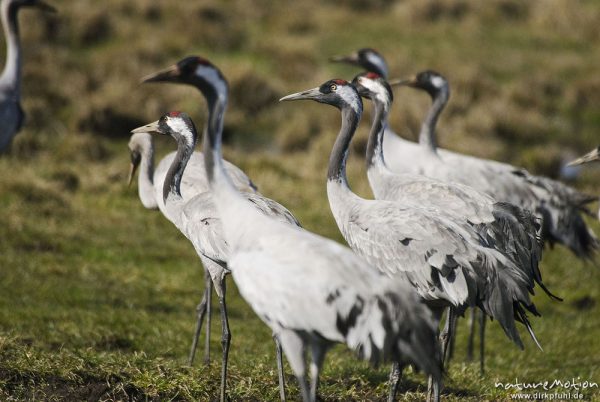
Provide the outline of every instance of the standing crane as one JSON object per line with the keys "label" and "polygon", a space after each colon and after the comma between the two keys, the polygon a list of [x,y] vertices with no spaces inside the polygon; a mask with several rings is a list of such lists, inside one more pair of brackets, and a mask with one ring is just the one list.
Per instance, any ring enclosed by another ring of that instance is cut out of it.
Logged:
{"label": "standing crane", "polygon": [[[197,138],[185,138],[181,137],[177,152],[171,161],[162,181],[163,184],[158,204],[164,206],[165,215],[192,243],[211,279],[220,302],[223,353],[222,362],[220,399],[222,402],[226,401],[226,379],[229,348],[231,339],[225,296],[226,296],[225,276],[230,272],[227,265],[229,247],[223,236],[221,222],[217,215],[212,195],[208,190],[193,194],[182,196],[182,192],[185,174],[185,168],[196,154],[196,161],[203,162],[203,154],[193,152]],[[264,213],[293,226],[299,226],[298,222],[289,211],[277,203],[254,192],[243,192],[244,196]],[[279,342],[276,337],[277,351],[280,386],[280,394],[284,400],[283,367]],[[133,135],[152,133],[156,131],[156,126],[152,124],[132,130]],[[196,222],[197,226],[190,229],[190,221]],[[191,179],[191,175],[187,175],[187,180]],[[206,182],[206,175],[202,176]],[[200,324],[202,317],[198,317]]]}
{"label": "standing crane", "polygon": [[[221,382],[221,401],[225,400],[226,379],[228,356],[231,339],[228,321],[225,297],[226,293],[225,276],[230,273],[228,265],[229,246],[224,237],[221,222],[217,214],[212,195],[209,191],[183,196],[181,189],[181,177],[185,177],[185,166],[194,153],[195,137],[193,143],[189,139],[185,144],[187,148],[180,146],[164,178],[160,197],[164,200],[165,214],[191,242],[209,273],[220,303],[222,330],[221,344],[223,348]],[[143,82],[181,82],[192,83],[202,89],[203,81],[198,79],[196,72],[203,59],[191,55],[167,69],[145,77]],[[237,181],[240,177],[251,186],[252,192],[243,192],[244,196],[263,213],[292,226],[300,226],[299,222],[286,208],[256,192],[256,188],[239,168],[226,168]],[[283,369],[279,341],[274,335],[277,346],[278,368],[281,398],[285,400]],[[199,315],[190,357],[193,358],[201,326],[202,317]],[[194,228],[192,235],[188,226],[191,220],[203,223],[199,228]],[[150,125],[147,130],[143,127],[134,130],[134,133],[145,133],[156,129]],[[205,183],[208,183],[201,162],[197,166]],[[177,187],[170,187],[170,185],[177,181]],[[224,161],[224,166],[231,165]],[[170,180],[176,176],[178,180]]]}
{"label": "standing crane", "polygon": [[[171,223],[177,222],[177,216],[170,215],[165,207],[162,195],[163,184],[168,170],[174,160],[176,153],[172,152],[166,155],[159,163],[155,170],[154,161],[154,145],[151,134],[139,132],[132,135],[128,144],[131,158],[131,167],[129,177],[130,184],[136,171],[140,166],[140,173],[138,179],[138,195],[144,207],[148,209],[159,209]],[[205,268],[205,288],[201,302],[197,305],[197,323],[188,359],[188,363],[192,366],[199,337],[205,316],[207,320],[206,331],[204,361],[208,364],[210,353],[211,301],[213,283],[209,271],[217,272],[221,270],[211,258],[200,255],[204,268],[210,266],[211,270]],[[183,197],[189,199],[198,194],[208,191],[208,184],[205,172],[202,152],[194,152],[191,156],[186,170],[183,175],[181,185]],[[236,187],[243,192],[256,192],[256,187],[243,171],[229,162],[225,161],[226,168]],[[222,294],[221,289],[217,287],[217,293]]]}
{"label": "standing crane", "polygon": [[[330,206],[339,229],[352,249],[385,274],[411,284],[433,311],[435,319],[439,323],[444,309],[449,307],[449,315],[441,338],[443,355],[445,354],[453,327],[455,314],[462,314],[467,307],[478,307],[499,322],[508,337],[519,346],[524,348],[514,321],[520,321],[525,325],[533,340],[539,345],[526,315],[526,310],[535,315],[540,315],[529,297],[530,279],[524,277],[510,260],[497,250],[486,246],[484,242],[468,223],[459,222],[451,215],[442,210],[423,207],[415,203],[364,199],[353,193],[348,184],[346,173],[346,161],[350,143],[362,115],[362,101],[355,87],[346,81],[337,79],[328,81],[318,87],[283,97],[281,101],[312,100],[334,106],[341,111],[342,125],[330,155],[328,170],[327,190]],[[430,399],[439,401],[441,382],[430,381]],[[420,191],[428,191],[424,185]]]}
{"label": "standing crane", "polygon": [[[387,166],[382,147],[385,125],[393,98],[391,88],[381,76],[372,72],[357,75],[354,82],[360,95],[371,100],[374,106],[374,115],[372,128],[368,140],[366,161],[368,179],[376,199],[404,202],[414,202],[421,206],[433,206],[453,215],[458,219],[469,222],[478,233],[487,240],[487,244],[499,250],[510,258],[520,270],[520,275],[530,279],[531,291],[533,291],[533,282],[537,283],[552,299],[563,301],[548,290],[544,284],[538,266],[541,259],[542,249],[541,239],[538,235],[539,225],[531,213],[511,204],[496,202],[493,198],[470,187],[457,183],[442,182],[429,177],[413,173],[393,173]],[[480,372],[484,372],[484,345],[485,317],[481,314]],[[472,333],[470,339],[471,345],[470,352],[472,355]]]}
{"label": "standing crane", "polygon": [[[384,278],[367,268],[367,264],[348,249],[330,240],[275,219],[257,209],[257,205],[236,190],[223,167],[221,152],[223,119],[227,101],[227,83],[218,69],[206,60],[198,58],[198,65],[195,71],[201,89],[208,103],[209,114],[207,126],[204,132],[204,150],[206,169],[215,204],[230,250],[228,263],[234,279],[243,297],[280,340],[284,351],[298,380],[304,402],[316,401],[319,373],[327,350],[334,342],[343,342],[358,352],[360,356],[373,362],[392,360],[400,365],[413,364],[437,378],[441,376],[434,328],[427,313],[409,288],[389,288]],[[173,136],[179,145],[179,149],[188,148],[195,139],[196,132],[192,122],[186,114],[174,112],[166,115],[152,125],[155,132]],[[174,174],[165,183],[165,196],[175,198],[180,175]],[[188,227],[190,237],[202,229],[203,221],[191,218]],[[310,368],[311,384],[306,381],[306,366],[304,352],[309,347],[312,357]],[[188,203],[186,210],[191,214],[196,206]],[[185,168],[185,157],[177,168],[178,172]]]}
{"label": "standing crane", "polygon": [[20,103],[21,93],[21,75],[22,55],[19,37],[18,11],[23,7],[36,7],[47,12],[56,12],[53,7],[41,0],[2,0],[0,4],[0,14],[6,40],[6,59],[4,69],[0,77],[0,122],[0,154],[8,150],[13,138],[21,128],[25,117]]}

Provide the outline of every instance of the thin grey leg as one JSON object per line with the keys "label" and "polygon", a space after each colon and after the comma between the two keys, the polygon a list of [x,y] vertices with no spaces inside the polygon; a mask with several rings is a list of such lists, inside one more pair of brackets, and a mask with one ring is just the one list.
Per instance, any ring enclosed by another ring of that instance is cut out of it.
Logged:
{"label": "thin grey leg", "polygon": [[308,383],[306,378],[305,344],[298,334],[290,330],[283,330],[277,334],[282,347],[288,362],[298,381],[303,401],[306,402],[310,402],[310,392]]}
{"label": "thin grey leg", "polygon": [[448,309],[445,326],[440,338],[442,349],[442,361],[445,362],[447,357],[448,347],[454,330],[456,319],[456,314],[454,308],[450,307]]}
{"label": "thin grey leg", "polygon": [[[439,397],[440,389],[442,385],[441,381],[434,381],[432,376],[429,376],[428,383],[428,387],[427,396],[426,400],[429,402],[434,401],[439,401]],[[439,324],[441,320],[443,314],[444,308],[432,308],[433,317],[436,323],[436,328],[439,328]],[[443,364],[444,360],[443,357],[445,352],[444,351],[443,333],[439,334],[439,338],[438,338],[441,343],[442,349],[442,359],[441,364],[443,369]],[[446,320],[444,331],[445,333],[447,328],[450,324],[450,320]],[[447,315],[450,317],[450,307]]]}
{"label": "thin grey leg", "polygon": [[282,352],[282,348],[279,339],[276,334],[273,334],[273,338],[275,342],[276,346],[276,354],[278,374],[279,383],[280,401],[282,402],[286,402],[285,386],[284,369]]}
{"label": "thin grey leg", "polygon": [[467,348],[467,360],[472,362],[473,358],[474,347],[475,327],[475,318],[476,310],[473,308],[470,309],[469,322],[469,334]]}
{"label": "thin grey leg", "polygon": [[486,315],[482,312],[480,312],[480,367],[480,375],[484,376],[485,368],[484,370],[485,348],[484,339],[485,337],[485,327],[487,319],[486,320]]}
{"label": "thin grey leg", "polygon": [[398,362],[394,362],[390,373],[389,382],[389,389],[388,402],[395,402],[399,383],[401,379],[402,375],[402,366]]}
{"label": "thin grey leg", "polygon": [[228,356],[231,338],[230,329],[229,329],[227,309],[225,300],[226,292],[226,285],[224,277],[222,277],[218,284],[214,284],[221,289],[216,293],[220,294],[219,299],[221,316],[222,332],[221,342],[223,350],[222,361],[221,379],[220,400],[222,402],[226,402],[226,382],[227,372]]}
{"label": "thin grey leg", "polygon": [[310,394],[309,385],[305,375],[300,375],[302,376],[297,376],[297,378],[300,388],[303,402],[312,402],[310,396]]}
{"label": "thin grey leg", "polygon": [[312,402],[316,402],[317,398],[317,392],[319,380],[319,376],[327,349],[322,344],[318,343],[312,343],[311,348],[312,360],[310,365],[311,383],[310,396]]}
{"label": "thin grey leg", "polygon": [[210,290],[208,290],[207,302],[206,333],[205,341],[204,362],[205,366],[210,364],[210,341],[211,335],[210,337],[212,314],[212,295],[213,283],[207,271],[206,287]]}
{"label": "thin grey leg", "polygon": [[427,399],[428,402],[439,402],[440,400],[440,396],[441,380],[439,381],[434,381],[432,377],[430,375],[429,380],[429,389]]}
{"label": "thin grey leg", "polygon": [[[193,338],[193,340],[188,358],[188,363],[191,367],[194,361],[196,350],[204,319],[207,311],[210,311],[210,297],[212,290],[212,282],[208,274],[205,270],[205,288],[203,296],[201,301],[196,308],[197,320]],[[210,328],[210,321],[207,324],[208,329],[207,334]],[[210,318],[210,312],[209,315]]]}

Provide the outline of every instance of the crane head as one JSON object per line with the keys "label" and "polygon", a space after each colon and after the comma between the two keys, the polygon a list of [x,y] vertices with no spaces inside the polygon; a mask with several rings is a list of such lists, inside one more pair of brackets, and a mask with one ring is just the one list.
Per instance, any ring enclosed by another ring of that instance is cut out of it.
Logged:
{"label": "crane head", "polygon": [[348,55],[342,56],[334,56],[330,58],[330,61],[335,62],[340,62],[349,64],[359,66],[370,72],[376,73],[386,78],[388,74],[388,69],[387,64],[383,56],[375,50],[371,48],[362,48]]}
{"label": "crane head", "polygon": [[567,166],[574,166],[600,160],[600,146],[595,149],[581,157],[569,162]]}
{"label": "crane head", "polygon": [[141,133],[145,133],[167,135],[174,137],[178,141],[182,140],[187,144],[193,147],[195,145],[197,134],[195,126],[192,120],[186,113],[175,111],[164,114],[159,120],[137,128],[131,131],[132,134]]}
{"label": "crane head", "polygon": [[366,72],[358,75],[354,78],[352,82],[355,86],[359,94],[360,95],[368,99],[376,99],[388,105],[393,101],[393,93],[389,84],[383,77],[376,73],[370,72]]}
{"label": "crane head", "polygon": [[142,153],[149,151],[150,155],[154,155],[152,138],[150,134],[145,132],[133,133],[128,144],[131,159],[130,168],[128,179],[128,185],[131,185],[134,176],[136,171],[140,164],[142,159]]}
{"label": "crane head", "polygon": [[195,86],[206,96],[210,98],[211,96],[226,97],[227,93],[227,84],[226,80],[218,68],[209,61],[199,56],[190,56],[181,60],[176,64],[161,71],[148,75],[142,79],[142,83],[157,82],[166,82],[186,84]]}
{"label": "crane head", "polygon": [[280,99],[280,101],[307,100],[312,100],[334,106],[340,109],[350,107],[358,113],[362,113],[362,101],[354,85],[345,80],[339,79],[332,79],[315,88],[300,92],[288,95]]}
{"label": "crane head", "polygon": [[401,80],[394,80],[390,81],[390,86],[407,86],[423,90],[429,94],[432,98],[436,98],[441,92],[449,93],[449,84],[445,77],[438,73],[432,70],[427,70],[420,72],[413,78]]}

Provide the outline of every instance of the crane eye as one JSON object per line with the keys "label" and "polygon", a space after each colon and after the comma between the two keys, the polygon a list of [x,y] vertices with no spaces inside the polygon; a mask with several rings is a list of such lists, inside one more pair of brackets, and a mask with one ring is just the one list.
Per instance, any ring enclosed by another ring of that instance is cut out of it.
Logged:
{"label": "crane eye", "polygon": [[337,89],[337,85],[335,84],[331,84],[330,87],[329,87],[331,91],[336,91]]}

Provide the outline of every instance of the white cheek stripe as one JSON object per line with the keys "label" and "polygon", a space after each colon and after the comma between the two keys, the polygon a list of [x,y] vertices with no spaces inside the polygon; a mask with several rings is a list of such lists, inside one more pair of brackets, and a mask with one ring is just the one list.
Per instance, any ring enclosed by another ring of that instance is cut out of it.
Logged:
{"label": "white cheek stripe", "polygon": [[432,85],[433,85],[437,88],[442,88],[444,85],[444,79],[443,79],[440,77],[436,76],[431,79]]}
{"label": "white cheek stripe", "polygon": [[167,119],[167,123],[172,130],[181,134],[185,139],[188,144],[194,144],[194,136],[193,134],[184,121],[180,118],[168,117]]}

